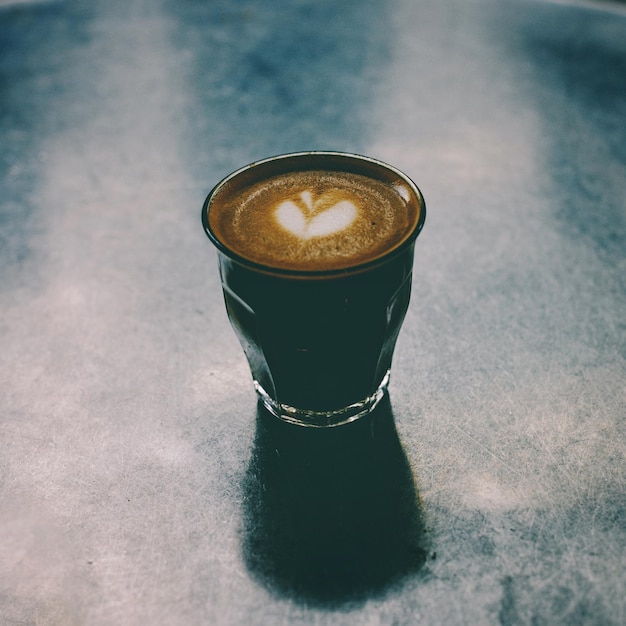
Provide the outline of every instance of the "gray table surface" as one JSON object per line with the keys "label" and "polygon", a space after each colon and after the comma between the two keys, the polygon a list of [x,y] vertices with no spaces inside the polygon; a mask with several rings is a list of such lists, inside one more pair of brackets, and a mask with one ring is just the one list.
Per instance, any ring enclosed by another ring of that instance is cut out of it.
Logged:
{"label": "gray table surface", "polygon": [[[113,0],[102,2],[0,2],[0,624],[185,625],[626,624],[625,426],[626,381],[626,7],[622,4],[512,0],[265,1]],[[326,432],[289,428],[258,410],[246,363],[224,312],[214,252],[200,226],[200,207],[211,186],[236,167],[272,154],[311,149],[353,151],[391,162],[415,179],[427,199],[428,217],[416,249],[412,302],[395,354],[389,401],[370,419]]]}

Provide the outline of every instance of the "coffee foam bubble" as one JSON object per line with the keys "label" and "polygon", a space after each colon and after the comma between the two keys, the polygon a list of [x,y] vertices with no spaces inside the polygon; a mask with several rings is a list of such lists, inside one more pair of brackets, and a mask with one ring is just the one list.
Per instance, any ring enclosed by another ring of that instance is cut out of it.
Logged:
{"label": "coffee foam bubble", "polygon": [[301,270],[322,270],[353,266],[378,257],[399,244],[410,233],[416,222],[418,209],[410,202],[411,194],[402,181],[392,185],[358,174],[330,171],[304,171],[285,174],[254,183],[243,189],[234,189],[234,185],[227,185],[214,195],[209,213],[210,224],[217,238],[239,255],[261,264],[282,268]]}

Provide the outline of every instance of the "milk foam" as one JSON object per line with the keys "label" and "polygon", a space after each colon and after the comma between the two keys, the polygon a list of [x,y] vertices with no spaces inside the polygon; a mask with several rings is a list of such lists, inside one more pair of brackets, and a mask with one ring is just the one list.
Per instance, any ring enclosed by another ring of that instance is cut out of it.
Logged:
{"label": "milk foam", "polygon": [[[275,211],[274,215],[280,226],[289,232],[304,240],[331,235],[339,232],[349,227],[357,217],[358,211],[356,207],[350,200],[342,199],[325,209],[324,196],[314,201],[312,191],[306,190],[300,193],[300,204],[290,200],[286,200],[280,203]],[[321,211],[316,210],[321,206]]]}
{"label": "milk foam", "polygon": [[419,209],[411,200],[409,189],[400,181],[389,184],[358,174],[330,171],[303,171],[279,175],[266,180],[253,183],[242,189],[226,187],[215,194],[210,208],[209,217],[212,229],[221,241],[239,255],[261,264],[290,269],[305,270],[323,270],[356,265],[380,256],[406,238],[415,225]]}

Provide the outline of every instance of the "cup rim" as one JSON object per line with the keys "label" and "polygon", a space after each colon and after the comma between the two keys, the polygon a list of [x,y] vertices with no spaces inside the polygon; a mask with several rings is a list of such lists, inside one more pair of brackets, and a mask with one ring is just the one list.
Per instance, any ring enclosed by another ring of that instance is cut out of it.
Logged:
{"label": "cup rim", "polygon": [[[419,188],[411,178],[399,169],[383,161],[367,156],[350,152],[313,150],[280,154],[255,161],[237,169],[220,180],[211,190],[204,201],[201,215],[203,227],[207,236],[220,252],[234,262],[260,273],[293,278],[328,278],[344,276],[362,272],[387,263],[412,246],[423,227],[426,215],[426,206],[424,198]],[[308,157],[329,158],[338,161],[353,160],[384,169],[394,174],[407,183],[417,198],[420,210],[417,221],[413,229],[402,242],[393,249],[374,259],[361,263],[340,268],[317,270],[297,269],[277,267],[257,262],[236,253],[220,240],[214,232],[209,222],[209,210],[212,199],[219,190],[233,179],[247,172],[267,164],[302,159]]]}

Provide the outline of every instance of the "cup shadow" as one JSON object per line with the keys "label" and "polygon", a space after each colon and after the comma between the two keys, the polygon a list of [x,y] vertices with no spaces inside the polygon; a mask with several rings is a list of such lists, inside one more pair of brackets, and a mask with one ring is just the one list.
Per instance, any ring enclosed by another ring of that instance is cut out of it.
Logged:
{"label": "cup shadow", "polygon": [[428,549],[421,505],[410,468],[397,434],[390,402],[387,395],[373,413],[349,425],[326,429],[308,429],[284,423],[272,416],[260,405],[257,410],[256,440],[244,481],[244,525],[243,556],[250,573],[272,592],[307,604],[329,609],[383,595],[404,578],[419,571],[426,559]]}

